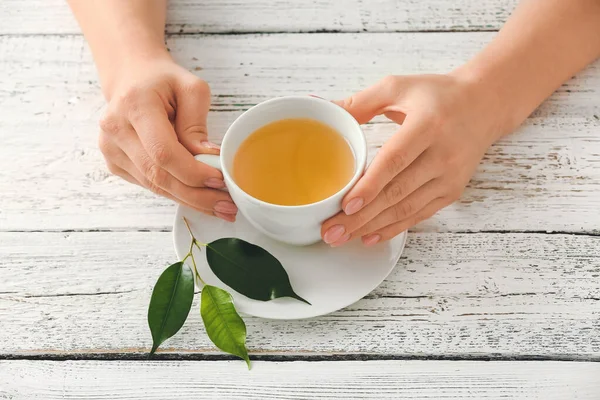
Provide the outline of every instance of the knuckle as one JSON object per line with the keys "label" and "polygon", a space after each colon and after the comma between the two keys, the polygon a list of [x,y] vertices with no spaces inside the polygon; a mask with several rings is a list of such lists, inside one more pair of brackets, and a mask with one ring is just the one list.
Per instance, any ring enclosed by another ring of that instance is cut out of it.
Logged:
{"label": "knuckle", "polygon": [[380,80],[380,85],[383,92],[382,95],[387,98],[392,99],[396,97],[400,89],[400,77],[393,75],[389,75]]}
{"label": "knuckle", "polygon": [[144,107],[144,103],[147,103],[148,93],[144,94],[144,92],[141,88],[133,87],[128,90],[119,100],[119,107],[123,110],[125,115],[133,122],[142,120],[147,117],[146,107]]}
{"label": "knuckle", "polygon": [[149,189],[156,193],[157,193],[164,184],[166,178],[163,170],[156,164],[152,164],[147,167],[146,172],[146,176],[149,185]]}
{"label": "knuckle", "polygon": [[343,100],[343,108],[347,109],[351,109],[356,102],[355,99],[355,95],[352,95]]}
{"label": "knuckle", "polygon": [[184,87],[184,91],[188,92],[189,93],[194,93],[198,94],[198,93],[210,96],[210,87],[206,81],[199,79],[191,79]]}
{"label": "knuckle", "polygon": [[386,200],[388,204],[394,204],[403,197],[404,190],[403,185],[399,182],[394,180],[387,186],[384,192]]}
{"label": "knuckle", "polygon": [[172,156],[172,152],[169,146],[163,143],[157,143],[150,147],[149,153],[155,163],[160,167],[167,165],[170,161]]}
{"label": "knuckle", "polygon": [[124,127],[124,121],[120,118],[113,115],[108,115],[101,119],[99,123],[101,131],[108,135],[113,136],[117,135]]}
{"label": "knuckle", "polygon": [[406,202],[401,202],[396,208],[395,206],[397,220],[402,220],[414,214],[416,210],[415,211],[414,205],[410,202],[404,201]]}
{"label": "knuckle", "polygon": [[142,96],[142,89],[138,87],[134,86],[126,91],[118,100],[121,105],[125,106],[130,108],[135,106],[139,101]]}
{"label": "knuckle", "polygon": [[394,89],[397,87],[398,81],[398,77],[394,75],[388,75],[383,78],[382,78],[380,82],[383,87],[388,87],[386,88]]}
{"label": "knuckle", "polygon": [[395,176],[403,170],[407,164],[405,159],[407,159],[405,155],[401,153],[397,153],[388,159],[387,165],[388,171],[391,176]]}

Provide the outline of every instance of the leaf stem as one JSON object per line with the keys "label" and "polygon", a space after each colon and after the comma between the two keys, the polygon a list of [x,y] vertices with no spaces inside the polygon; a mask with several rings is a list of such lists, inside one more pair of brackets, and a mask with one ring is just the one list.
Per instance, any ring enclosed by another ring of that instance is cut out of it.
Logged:
{"label": "leaf stem", "polygon": [[206,285],[206,283],[201,277],[198,272],[193,252],[194,244],[201,252],[200,244],[206,246],[208,245],[198,242],[194,236],[187,220],[184,216],[183,218],[184,222],[187,228],[191,238],[190,248],[188,253],[181,262],[185,262],[189,258],[191,258],[195,275],[198,280],[204,285]]}
{"label": "leaf stem", "polygon": [[208,244],[200,242],[195,238],[194,234],[193,234],[188,221],[186,217],[183,217],[184,222],[192,239],[192,244],[200,245],[206,247],[208,246]]}
{"label": "leaf stem", "polygon": [[200,282],[204,285],[206,285],[205,281],[202,279],[198,272],[195,260],[193,253],[193,249],[191,249],[190,252],[195,275]]}

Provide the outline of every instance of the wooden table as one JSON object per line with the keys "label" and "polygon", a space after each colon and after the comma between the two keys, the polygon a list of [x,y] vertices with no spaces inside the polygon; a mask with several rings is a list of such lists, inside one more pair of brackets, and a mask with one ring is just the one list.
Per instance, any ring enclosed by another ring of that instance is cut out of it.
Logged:
{"label": "wooden table", "polygon": [[[250,399],[353,398],[482,398],[600,399],[600,81],[600,64],[596,63],[565,84],[526,121],[517,133],[492,146],[461,200],[411,231],[405,252],[391,276],[369,296],[344,310],[316,319],[289,322],[246,318],[254,369],[248,373],[243,363],[216,351],[204,334],[196,306],[183,330],[166,344],[153,362],[146,359],[151,343],[145,313],[156,276],[175,258],[170,234],[175,205],[109,175],[96,145],[97,123],[105,108],[89,51],[63,0],[1,0],[0,9],[0,399],[222,399],[242,396]],[[468,59],[494,37],[517,0],[414,0],[172,1],[170,6],[167,44],[177,61],[209,82],[214,93],[209,132],[217,142],[229,124],[250,106],[273,96],[310,93],[339,99],[391,73],[445,72]],[[394,125],[380,119],[365,126],[372,155],[394,131]]]}

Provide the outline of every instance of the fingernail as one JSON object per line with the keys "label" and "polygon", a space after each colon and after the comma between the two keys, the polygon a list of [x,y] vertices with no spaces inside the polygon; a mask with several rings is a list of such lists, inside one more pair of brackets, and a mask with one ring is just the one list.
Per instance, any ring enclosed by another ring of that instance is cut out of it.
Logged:
{"label": "fingernail", "polygon": [[216,144],[209,141],[203,141],[199,143],[201,144],[200,145],[205,148],[210,149],[220,149],[220,146]]}
{"label": "fingernail", "polygon": [[223,180],[218,178],[208,178],[204,183],[206,187],[208,187],[216,189],[220,189],[226,186]]}
{"label": "fingernail", "polygon": [[372,246],[378,243],[381,239],[381,235],[377,234],[371,234],[373,235],[369,235],[362,238],[362,241],[365,246]]}
{"label": "fingernail", "polygon": [[345,227],[342,225],[335,225],[331,227],[326,231],[326,232],[323,239],[324,239],[325,243],[330,244],[335,242],[339,240],[345,232]]}
{"label": "fingernail", "polygon": [[342,245],[349,241],[349,240],[351,236],[350,234],[346,234],[340,239],[334,243],[330,244],[330,246],[334,248]]}
{"label": "fingernail", "polygon": [[351,215],[359,211],[362,207],[365,201],[361,198],[355,198],[348,202],[348,203],[344,209],[345,214],[347,215]]}
{"label": "fingernail", "polygon": [[219,201],[214,204],[213,210],[216,212],[228,214],[236,214],[238,210],[238,209],[234,203],[230,201],[228,201],[222,200],[224,201]]}
{"label": "fingernail", "polygon": [[216,212],[213,212],[215,216],[228,222],[235,222],[236,218],[236,215],[234,214],[226,214],[218,212],[214,211]]}

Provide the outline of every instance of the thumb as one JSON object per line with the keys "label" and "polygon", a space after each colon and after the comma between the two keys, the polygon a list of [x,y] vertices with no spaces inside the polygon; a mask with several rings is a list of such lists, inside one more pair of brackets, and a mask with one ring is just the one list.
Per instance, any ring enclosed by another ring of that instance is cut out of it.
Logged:
{"label": "thumb", "polygon": [[178,88],[176,95],[175,131],[181,144],[194,155],[201,154],[219,154],[219,146],[213,143],[208,140],[207,121],[207,117],[210,106],[210,89],[207,83],[199,79],[195,78]]}
{"label": "thumb", "polygon": [[384,113],[390,111],[390,108],[398,97],[399,93],[399,80],[402,78],[395,76],[390,76],[381,80],[375,84],[341,101],[334,101],[334,103],[340,106],[350,113],[361,125],[368,122],[376,116]]}

